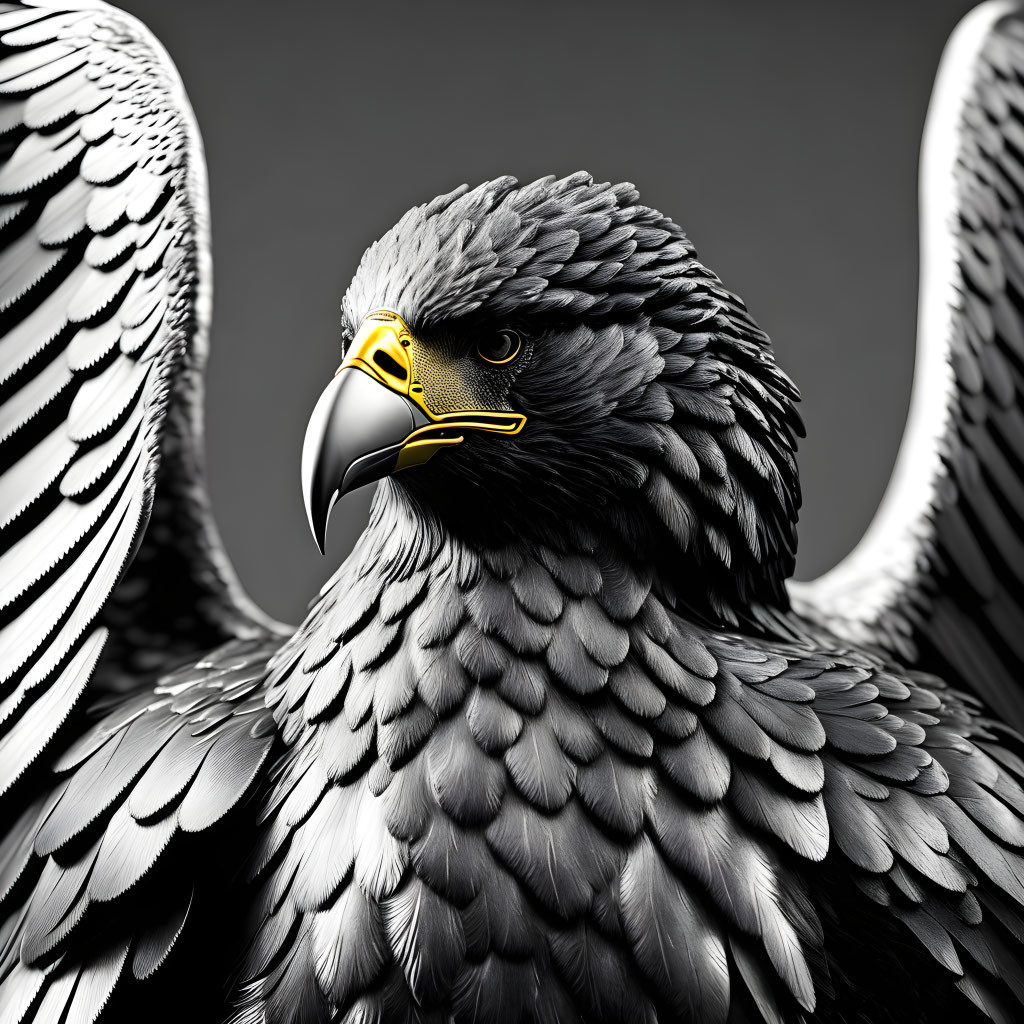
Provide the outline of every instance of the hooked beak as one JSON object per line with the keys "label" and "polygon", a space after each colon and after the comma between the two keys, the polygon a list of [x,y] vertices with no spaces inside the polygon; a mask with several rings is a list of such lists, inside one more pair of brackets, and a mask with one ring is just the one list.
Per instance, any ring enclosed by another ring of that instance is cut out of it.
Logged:
{"label": "hooked beak", "polygon": [[525,415],[501,410],[471,409],[434,414],[423,400],[423,387],[415,375],[415,339],[400,316],[388,310],[379,310],[366,317],[335,377],[321,394],[307,426],[302,455],[302,484],[308,521],[322,555],[331,508],[343,494],[402,469],[424,463],[439,449],[460,443],[467,428],[515,435],[524,427]]}
{"label": "hooked beak", "polygon": [[394,471],[405,440],[416,428],[429,422],[416,407],[404,397],[387,389],[359,369],[344,366],[320,396],[307,427],[302,457],[302,483],[307,515],[313,536],[322,555],[330,512],[339,497],[361,485],[382,478]]}

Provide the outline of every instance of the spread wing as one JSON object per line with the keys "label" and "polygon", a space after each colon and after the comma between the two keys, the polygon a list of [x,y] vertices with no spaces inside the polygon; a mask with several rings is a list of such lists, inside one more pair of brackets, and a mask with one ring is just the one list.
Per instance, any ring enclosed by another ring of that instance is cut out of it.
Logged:
{"label": "spread wing", "polygon": [[[198,1017],[224,1002],[223,983],[234,963],[233,931],[241,899],[234,877],[245,835],[256,832],[247,798],[270,754],[276,728],[262,692],[266,664],[278,640],[231,641],[142,693],[120,698],[117,705],[60,754],[49,791],[27,807],[0,843],[0,1019],[5,1023],[93,1022],[104,1007],[107,1021],[158,1020],[181,1020],[173,993],[187,982],[186,1003]],[[176,965],[163,970],[173,948]]]}
{"label": "spread wing", "polygon": [[911,664],[936,673],[983,698],[1004,720],[1024,729],[1024,420],[1024,19],[1016,4],[991,1],[974,10],[958,27],[944,54],[930,109],[922,153],[921,204],[921,283],[917,359],[910,414],[893,477],[875,518],[856,550],[823,578],[792,588],[797,609],[841,635],[879,646]]}
{"label": "spread wing", "polygon": [[176,72],[162,48],[138,21],[101,3],[88,0],[29,0],[0,7],[0,793],[37,758],[90,683],[122,689],[151,680],[174,661],[231,637],[258,637],[275,628],[242,594],[218,543],[203,487],[199,447],[201,390],[210,297],[205,171],[198,133]]}

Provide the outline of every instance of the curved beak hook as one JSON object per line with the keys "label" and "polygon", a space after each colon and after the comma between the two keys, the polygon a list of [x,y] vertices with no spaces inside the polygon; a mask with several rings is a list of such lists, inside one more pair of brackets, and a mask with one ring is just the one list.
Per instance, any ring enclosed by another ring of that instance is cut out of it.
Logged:
{"label": "curved beak hook", "polygon": [[320,396],[307,427],[302,453],[302,486],[309,525],[322,555],[330,512],[339,497],[355,488],[403,469],[423,464],[439,450],[461,443],[466,430],[481,430],[513,435],[521,430],[527,417],[511,410],[470,408],[436,413],[424,400],[422,383],[416,379],[413,355],[417,342],[403,319],[391,310],[379,309],[366,316],[338,373]]}
{"label": "curved beak hook", "polygon": [[408,399],[380,383],[357,367],[343,367],[331,381],[318,400],[307,427],[302,454],[302,486],[308,521],[319,550],[323,554],[327,526],[331,510],[340,496],[362,485],[382,478],[396,469],[403,445],[411,433],[429,422],[424,414]]}

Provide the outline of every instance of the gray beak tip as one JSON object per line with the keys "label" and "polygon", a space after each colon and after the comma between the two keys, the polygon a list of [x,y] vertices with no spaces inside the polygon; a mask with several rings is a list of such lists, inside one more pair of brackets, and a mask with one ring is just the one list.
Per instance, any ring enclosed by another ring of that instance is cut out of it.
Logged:
{"label": "gray beak tip", "polygon": [[321,556],[325,556],[326,532],[330,514],[330,509],[326,514],[314,517],[312,509],[307,505],[307,517],[312,536]]}
{"label": "gray beak tip", "polygon": [[386,388],[360,369],[344,368],[329,383],[317,402],[307,426],[302,453],[302,487],[307,518],[318,549],[324,554],[327,527],[331,512],[340,495],[392,472],[405,439],[418,424],[415,407],[404,397]]}
{"label": "gray beak tip", "polygon": [[326,533],[331,513],[340,495],[338,491],[334,491],[326,502],[321,502],[314,506],[309,499],[309,491],[307,490],[306,510],[308,523],[314,540],[321,556],[325,555]]}
{"label": "gray beak tip", "polygon": [[326,533],[330,512],[338,496],[337,487],[339,481],[330,478],[335,475],[330,457],[330,419],[339,388],[339,383],[336,377],[328,385],[318,400],[307,426],[303,445],[301,470],[303,498],[309,527],[320,553],[324,555]]}

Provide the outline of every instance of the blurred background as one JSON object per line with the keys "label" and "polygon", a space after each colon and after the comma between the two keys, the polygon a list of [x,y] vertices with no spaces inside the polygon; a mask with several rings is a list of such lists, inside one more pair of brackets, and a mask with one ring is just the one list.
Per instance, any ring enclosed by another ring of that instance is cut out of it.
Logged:
{"label": "blurred background", "polygon": [[800,386],[808,434],[800,458],[804,491],[798,576],[808,579],[827,569],[853,546],[870,519],[888,479],[905,419],[912,373],[917,271],[916,159],[928,97],[942,46],[970,0],[864,0],[826,3],[792,0],[513,2],[352,2],[238,0],[119,0],[158,34],[180,69],[204,136],[211,180],[216,300],[206,400],[209,485],[223,540],[246,588],[260,605],[279,618],[294,622],[362,530],[369,501],[368,489],[346,497],[334,514],[326,559],[320,559],[307,530],[299,488],[300,449],[307,416],[338,362],[338,305],[363,249],[411,206],[457,186],[512,172],[522,180],[586,168],[600,180],[633,180],[644,202],[670,215],[688,231],[702,257],[745,302],[775,343],[778,359]]}

